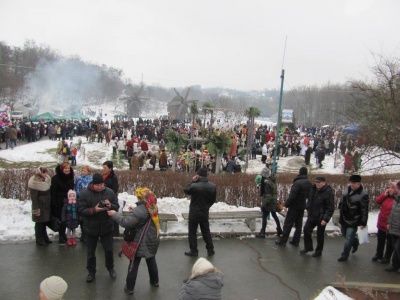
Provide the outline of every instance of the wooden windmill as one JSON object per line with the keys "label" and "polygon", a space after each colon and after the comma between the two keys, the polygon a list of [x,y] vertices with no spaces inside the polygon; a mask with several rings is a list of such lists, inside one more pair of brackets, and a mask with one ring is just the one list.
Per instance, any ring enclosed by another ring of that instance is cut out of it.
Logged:
{"label": "wooden windmill", "polygon": [[167,108],[169,114],[169,118],[184,121],[188,113],[190,104],[194,101],[192,100],[188,100],[189,92],[190,92],[190,88],[189,87],[186,93],[184,98],[183,98],[175,88],[174,89],[176,96],[168,103]]}
{"label": "wooden windmill", "polygon": [[143,105],[145,100],[150,100],[150,98],[141,96],[144,90],[144,84],[142,83],[138,91],[134,91],[132,88],[130,94],[132,95],[125,98],[123,99],[126,100],[126,110],[128,117],[132,118],[136,118],[140,117]]}

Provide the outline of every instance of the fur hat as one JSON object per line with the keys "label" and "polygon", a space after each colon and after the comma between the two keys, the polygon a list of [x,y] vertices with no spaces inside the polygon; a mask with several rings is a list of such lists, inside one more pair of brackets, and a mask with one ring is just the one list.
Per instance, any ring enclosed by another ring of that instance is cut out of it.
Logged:
{"label": "fur hat", "polygon": [[210,263],[207,259],[200,257],[195,263],[192,268],[192,271],[191,278],[214,271],[215,271],[215,269],[211,262]]}
{"label": "fur hat", "polygon": [[351,175],[349,179],[350,182],[361,182],[361,176],[359,175],[353,174],[355,175]]}
{"label": "fur hat", "polygon": [[104,180],[102,175],[98,173],[96,173],[93,175],[92,184],[97,185],[95,184],[99,184],[104,183]]}
{"label": "fur hat", "polygon": [[55,300],[62,299],[62,298],[68,287],[67,282],[66,284],[65,280],[58,276],[52,276],[45,279],[41,282],[40,287],[41,292],[45,295],[48,300]]}
{"label": "fur hat", "polygon": [[308,169],[305,167],[301,167],[299,170],[299,175],[307,175],[308,173]]}
{"label": "fur hat", "polygon": [[204,177],[207,177],[207,169],[204,167],[200,168],[197,172],[197,175]]}
{"label": "fur hat", "polygon": [[264,167],[261,172],[261,176],[264,177],[268,177],[270,174],[270,170],[268,169],[270,168]]}

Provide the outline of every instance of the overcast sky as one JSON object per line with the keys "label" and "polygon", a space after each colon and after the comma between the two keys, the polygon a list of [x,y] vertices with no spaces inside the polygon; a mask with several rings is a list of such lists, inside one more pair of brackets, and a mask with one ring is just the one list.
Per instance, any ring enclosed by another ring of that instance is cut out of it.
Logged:
{"label": "overcast sky", "polygon": [[12,46],[22,46],[27,39],[49,46],[66,56],[79,55],[83,60],[123,69],[125,76],[131,78],[134,84],[140,82],[142,77],[146,84],[159,84],[165,87],[181,87],[198,84],[204,87],[219,87],[245,89],[279,88],[282,65],[285,70],[285,89],[291,89],[301,85],[319,85],[327,83],[343,83],[350,79],[357,79],[369,74],[369,68],[373,65],[371,52],[400,57],[400,0],[337,0],[333,1],[313,0],[274,1],[260,0],[239,1],[231,0],[152,0],[141,1],[127,0],[0,0],[0,40]]}

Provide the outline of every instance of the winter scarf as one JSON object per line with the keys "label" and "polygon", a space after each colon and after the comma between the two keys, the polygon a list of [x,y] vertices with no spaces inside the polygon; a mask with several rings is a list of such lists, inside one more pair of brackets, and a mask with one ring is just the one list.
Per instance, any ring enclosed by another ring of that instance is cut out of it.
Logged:
{"label": "winter scarf", "polygon": [[149,189],[146,187],[142,188],[139,188],[135,190],[135,194],[136,196],[139,200],[144,202],[147,209],[156,228],[157,232],[157,238],[159,235],[159,220],[158,213],[157,198],[155,194]]}
{"label": "winter scarf", "polygon": [[28,187],[31,189],[37,190],[40,191],[47,191],[50,189],[51,183],[51,179],[49,175],[45,174],[41,175],[34,175],[29,179],[28,183]]}

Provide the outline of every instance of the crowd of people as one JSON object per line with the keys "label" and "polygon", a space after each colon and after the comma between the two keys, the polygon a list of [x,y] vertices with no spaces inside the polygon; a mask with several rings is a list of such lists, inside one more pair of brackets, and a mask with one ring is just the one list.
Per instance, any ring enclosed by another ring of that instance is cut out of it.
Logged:
{"label": "crowd of people", "polygon": [[[156,255],[160,241],[157,198],[149,188],[140,188],[135,191],[138,201],[127,217],[118,213],[118,179],[113,169],[112,161],[104,161],[102,174],[91,174],[91,168],[85,165],[81,166],[80,175],[75,179],[73,167],[76,163],[76,151],[80,146],[67,141],[77,134],[86,135],[88,142],[104,143],[114,149],[114,154],[127,156],[130,170],[155,170],[157,163],[161,172],[172,166],[172,158],[166,147],[164,139],[165,130],[172,128],[182,133],[191,134],[183,125],[142,120],[134,125],[124,120],[113,123],[90,122],[76,128],[67,123],[45,125],[43,135],[58,141],[59,164],[56,168],[54,177],[50,178],[45,167],[40,167],[29,180],[32,202],[32,219],[35,223],[35,234],[37,246],[46,246],[52,243],[46,232],[47,223],[53,218],[60,220],[58,244],[77,245],[75,229],[80,225],[82,234],[80,240],[87,243],[87,283],[94,282],[96,274],[96,247],[100,239],[104,251],[105,263],[111,279],[115,280],[117,276],[114,268],[113,237],[119,235],[119,228],[136,229],[133,239],[123,241],[122,253],[130,259],[124,291],[128,294],[133,294],[141,258],[146,259],[151,285],[158,287],[159,281]],[[312,252],[313,257],[320,257],[323,253],[325,229],[334,212],[333,190],[324,176],[317,176],[312,183],[307,176],[312,152],[319,168],[323,167],[324,156],[339,151],[344,158],[344,172],[355,172],[359,170],[361,157],[356,141],[352,135],[345,135],[335,128],[329,128],[291,131],[286,127],[279,136],[277,153],[279,157],[292,156],[304,156],[304,165],[293,182],[288,198],[282,203],[288,212],[282,228],[277,214],[278,210],[277,188],[275,174],[270,171],[275,145],[276,132],[272,127],[260,126],[255,129],[252,153],[261,154],[261,161],[265,166],[260,175],[260,188],[262,219],[262,227],[256,238],[265,238],[267,221],[271,213],[276,225],[277,234],[276,245],[285,246],[287,242],[294,246],[300,246],[302,231],[304,235],[304,248],[299,251],[302,255]],[[216,200],[216,185],[208,181],[207,174],[215,171],[216,161],[203,144],[199,150],[189,144],[182,147],[176,166],[181,171],[196,172],[191,182],[183,191],[191,197],[188,226],[189,238],[189,249],[185,255],[198,257],[197,232],[198,226],[206,245],[207,255],[212,256],[215,252],[209,226],[208,214],[210,208]],[[388,273],[400,271],[400,205],[400,182],[389,184],[387,190],[375,200],[381,207],[378,223],[378,243],[376,253],[371,259],[384,264],[391,263]],[[345,241],[338,262],[347,262],[351,254],[358,250],[357,230],[364,230],[368,220],[369,195],[362,185],[360,175],[352,174],[339,205],[341,230]],[[192,299],[191,295],[212,294],[215,299],[219,299],[223,284],[221,272],[205,259],[201,258],[193,266],[191,278],[184,282],[178,299]],[[239,146],[246,146],[246,137],[249,133],[244,125],[240,125],[231,130],[232,143],[222,159],[221,170],[230,173],[239,172],[241,163],[238,153]],[[317,227],[317,243],[314,249],[312,234]],[[214,289],[210,290],[207,280],[212,280]],[[303,227],[304,210],[307,210],[307,218]],[[291,228],[295,226],[295,231],[289,242]],[[158,141],[158,149],[151,144]],[[205,277],[198,281],[199,276]]]}
{"label": "crowd of people", "polygon": [[[302,231],[304,235],[304,247],[299,254],[305,254],[313,251],[312,257],[321,257],[323,250],[326,225],[331,219],[335,210],[333,189],[326,181],[325,177],[318,175],[312,183],[308,177],[308,171],[306,167],[301,167],[297,176],[294,180],[288,198],[283,202],[287,210],[282,231],[279,225],[279,221],[274,218],[277,225],[277,238],[274,244],[285,247],[289,239],[289,235],[294,225],[295,231],[289,243],[296,247],[300,245]],[[390,182],[384,192],[375,199],[380,208],[377,225],[378,229],[376,254],[372,257],[372,261],[392,265],[385,271],[392,272],[400,272],[400,181],[396,182]],[[370,198],[362,183],[362,177],[356,173],[349,177],[349,186],[343,191],[343,195],[339,203],[339,220],[342,235],[345,239],[343,249],[337,262],[344,262],[348,261],[350,254],[356,252],[360,243],[357,235],[364,231],[368,221],[369,205]],[[260,232],[256,237],[264,238],[267,219],[269,213],[274,214],[277,209],[277,200],[275,177],[266,166],[262,171],[260,176],[261,180],[262,226]],[[317,246],[313,247],[312,232],[317,227]],[[305,209],[307,213],[306,225],[302,226]]]}
{"label": "crowd of people", "polygon": [[[159,287],[159,279],[156,255],[160,241],[160,226],[158,214],[157,197],[152,191],[145,187],[136,189],[135,194],[138,200],[135,207],[129,207],[129,216],[124,216],[118,213],[119,207],[117,196],[118,192],[118,179],[113,170],[113,163],[106,160],[103,164],[103,174],[97,173],[92,175],[90,167],[85,165],[81,167],[81,175],[74,180],[74,171],[68,162],[64,162],[58,165],[54,176],[50,178],[47,168],[42,166],[38,168],[28,182],[32,200],[32,219],[35,224],[35,237],[37,246],[47,246],[52,243],[47,234],[47,227],[53,217],[60,221],[58,228],[58,244],[63,245],[74,246],[78,243],[75,231],[80,224],[82,233],[80,240],[86,243],[87,255],[87,261],[86,268],[88,272],[86,279],[87,284],[93,282],[96,277],[96,250],[99,239],[104,250],[105,264],[112,281],[118,277],[114,268],[113,237],[119,236],[119,226],[125,227],[124,240],[121,252],[129,258],[129,264],[124,291],[129,295],[133,294],[139,267],[142,258],[146,259],[150,280],[150,284],[155,287]],[[191,256],[198,256],[196,232],[199,225],[204,238],[207,242],[208,257],[214,255],[214,249],[208,222],[208,211],[216,200],[216,185],[207,181],[207,169],[201,168],[193,178],[192,183],[183,191],[192,196],[189,221],[190,251],[184,254]],[[193,267],[191,278],[185,281],[179,294],[179,299],[193,299],[194,295],[209,296],[213,299],[221,299],[222,273],[204,258],[200,258]],[[67,288],[67,284],[61,277],[53,276],[44,280],[40,286],[40,299],[61,299]],[[125,232],[135,229],[131,239],[127,241]],[[218,283],[213,286],[208,285],[206,281],[214,281]]]}

